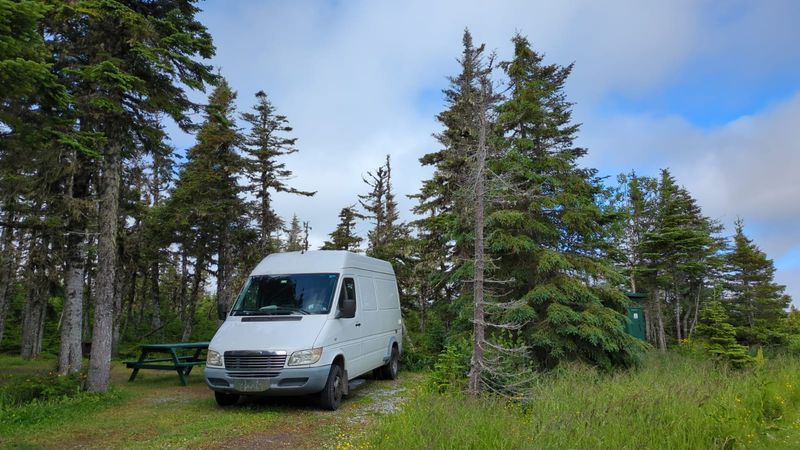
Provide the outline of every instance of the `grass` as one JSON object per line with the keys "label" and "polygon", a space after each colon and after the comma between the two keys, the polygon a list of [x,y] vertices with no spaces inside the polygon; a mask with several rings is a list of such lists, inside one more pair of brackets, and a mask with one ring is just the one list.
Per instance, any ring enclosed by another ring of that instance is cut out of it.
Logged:
{"label": "grass", "polygon": [[733,372],[691,356],[676,354],[653,354],[643,369],[605,376],[588,367],[574,364],[541,379],[530,401],[524,404],[497,398],[470,398],[466,396],[435,394],[420,388],[398,414],[386,417],[357,445],[374,448],[443,449],[591,448],[596,449],[707,448],[796,448],[800,439],[800,359],[781,358],[770,361],[760,370]]}
{"label": "grass", "polygon": [[[36,401],[20,406],[4,405],[0,398],[0,448],[61,448],[65,446],[88,448],[310,448],[335,447],[342,435],[354,433],[382,413],[371,411],[390,390],[418,385],[422,379],[419,375],[404,373],[399,382],[370,381],[355,391],[336,412],[321,411],[311,399],[271,399],[247,401],[233,408],[219,408],[202,379],[201,370],[193,371],[186,387],[180,386],[177,375],[169,372],[142,371],[133,384],[126,381],[130,371],[117,362],[112,367],[112,388],[107,394],[82,394],[72,398],[58,398],[47,401]],[[45,373],[53,369],[55,361],[50,358],[34,361],[0,355],[0,375],[10,385],[14,379]]]}
{"label": "grass", "polygon": [[[617,449],[684,448],[796,448],[800,438],[800,359],[784,358],[769,359],[761,370],[734,372],[685,354],[653,354],[643,369],[607,375],[581,365],[567,365],[556,372],[541,377],[531,399],[524,404],[494,397],[471,398],[459,395],[434,394],[425,388],[424,375],[403,372],[399,382],[370,381],[358,390],[334,413],[318,410],[314,403],[305,399],[252,401],[230,408],[218,408],[198,371],[189,377],[189,386],[181,387],[176,374],[142,371],[134,384],[126,382],[129,372],[120,363],[113,366],[111,392],[101,395],[86,394],[13,406],[0,404],[0,448],[61,448],[65,446],[95,448],[341,448],[467,449],[568,448]],[[54,360],[28,361],[0,355],[0,378],[9,383],[14,379],[52,370]],[[399,412],[388,414],[403,399]]]}

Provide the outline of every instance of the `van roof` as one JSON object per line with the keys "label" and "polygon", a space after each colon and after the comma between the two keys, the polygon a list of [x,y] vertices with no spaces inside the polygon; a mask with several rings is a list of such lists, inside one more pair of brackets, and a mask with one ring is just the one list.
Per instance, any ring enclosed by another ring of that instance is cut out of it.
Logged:
{"label": "van roof", "polygon": [[274,275],[296,273],[318,273],[337,272],[345,268],[357,268],[391,275],[395,275],[391,264],[385,261],[347,251],[317,250],[319,251],[273,253],[263,259],[252,272],[251,275]]}

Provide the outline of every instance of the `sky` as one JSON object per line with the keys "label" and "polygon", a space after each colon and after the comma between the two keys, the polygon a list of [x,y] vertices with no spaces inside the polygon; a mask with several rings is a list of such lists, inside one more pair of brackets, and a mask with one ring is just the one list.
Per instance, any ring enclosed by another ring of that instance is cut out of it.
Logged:
{"label": "sky", "polygon": [[[777,279],[800,306],[800,93],[800,2],[788,0],[739,1],[550,1],[421,1],[385,2],[362,0],[317,2],[235,1],[212,0],[200,3],[200,19],[213,35],[218,54],[211,62],[238,92],[239,111],[251,109],[257,91],[264,90],[280,113],[289,117],[299,152],[283,159],[296,176],[289,182],[298,189],[318,191],[313,198],[277,194],[274,207],[287,221],[294,214],[311,224],[311,245],[319,246],[336,225],[340,208],[354,203],[367,189],[361,178],[391,155],[394,187],[407,220],[414,202],[405,196],[416,193],[432,170],[417,163],[420,156],[438,148],[432,134],[441,128],[434,118],[444,107],[442,91],[449,76],[457,74],[462,32],[468,26],[476,43],[484,43],[502,59],[510,57],[512,36],[517,32],[525,35],[547,63],[576,64],[565,89],[576,121],[582,123],[578,144],[590,149],[582,164],[613,180],[622,171],[654,176],[665,167],[696,197],[705,214],[722,222],[730,235],[734,220],[743,218],[746,232],[776,263]],[[179,150],[192,146],[194,138],[172,130],[173,143]],[[362,223],[357,230],[365,237],[370,224]],[[202,102],[204,93],[193,97]]]}

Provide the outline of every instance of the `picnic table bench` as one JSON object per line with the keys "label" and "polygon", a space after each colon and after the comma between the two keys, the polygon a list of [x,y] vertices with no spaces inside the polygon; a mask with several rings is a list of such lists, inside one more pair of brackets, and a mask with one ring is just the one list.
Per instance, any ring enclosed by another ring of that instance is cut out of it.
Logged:
{"label": "picnic table bench", "polygon": [[[208,348],[210,342],[194,342],[191,343],[140,344],[141,354],[138,360],[125,362],[127,368],[134,369],[128,381],[130,382],[134,381],[140,369],[165,370],[173,370],[177,372],[182,385],[187,385],[186,378],[190,373],[194,366],[206,364],[205,358],[201,358],[201,353]],[[166,354],[168,357],[154,358],[148,358],[148,355],[155,354]],[[179,354],[179,351],[188,351],[194,350],[193,354]]]}

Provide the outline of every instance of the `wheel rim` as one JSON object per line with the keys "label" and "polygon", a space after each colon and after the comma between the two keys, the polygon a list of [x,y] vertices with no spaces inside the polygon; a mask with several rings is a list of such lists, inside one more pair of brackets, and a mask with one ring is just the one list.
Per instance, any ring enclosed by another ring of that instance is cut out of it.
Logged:
{"label": "wheel rim", "polygon": [[391,363],[391,371],[393,375],[396,375],[398,371],[398,360],[395,354],[393,357]]}
{"label": "wheel rim", "polygon": [[334,379],[335,383],[334,384],[334,390],[333,394],[334,399],[334,403],[338,404],[340,401],[342,397],[343,386],[342,385],[342,378],[337,374],[335,378]]}

